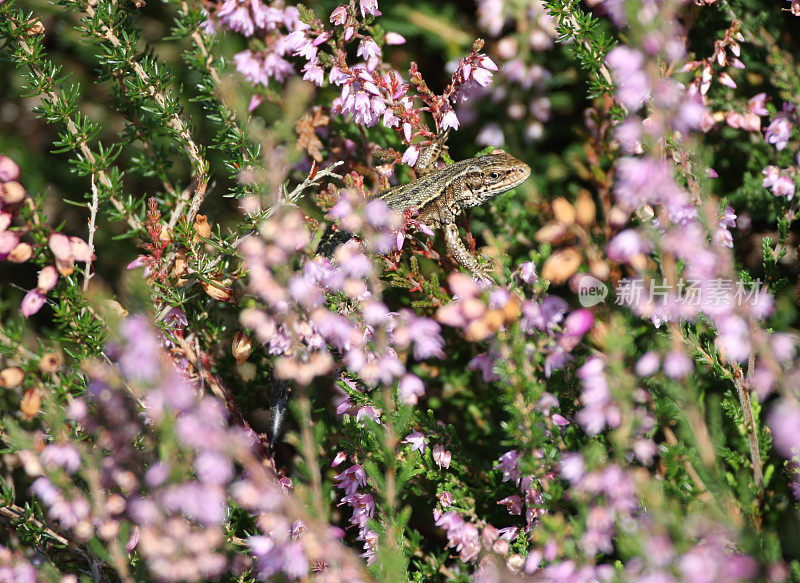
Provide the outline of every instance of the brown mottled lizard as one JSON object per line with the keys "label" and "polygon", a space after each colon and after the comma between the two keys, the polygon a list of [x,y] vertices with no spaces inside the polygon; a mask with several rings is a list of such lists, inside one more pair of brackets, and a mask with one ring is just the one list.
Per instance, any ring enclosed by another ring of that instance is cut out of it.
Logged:
{"label": "brown mottled lizard", "polygon": [[[453,258],[476,278],[489,280],[488,276],[476,259],[467,249],[460,237],[455,219],[466,210],[477,206],[519,185],[529,177],[531,170],[527,164],[500,149],[489,154],[456,162],[443,168],[429,172],[411,183],[394,187],[371,196],[368,198],[384,200],[394,211],[402,212],[410,208],[418,212],[416,220],[433,228],[442,228],[446,247]],[[336,246],[348,239],[349,235],[337,233],[321,243],[319,253],[330,254]]]}

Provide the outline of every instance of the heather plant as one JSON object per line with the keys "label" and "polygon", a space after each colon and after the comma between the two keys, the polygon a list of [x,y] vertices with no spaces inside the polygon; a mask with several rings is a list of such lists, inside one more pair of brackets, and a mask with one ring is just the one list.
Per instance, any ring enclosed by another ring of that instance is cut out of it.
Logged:
{"label": "heather plant", "polygon": [[[800,581],[800,368],[798,357],[796,189],[800,181],[798,2],[636,0],[423,2],[308,2],[250,0],[145,2],[0,0],[0,278],[0,405],[2,409],[0,581],[639,581],[643,582]],[[418,208],[394,211],[377,193],[500,147],[531,166],[531,179],[460,218],[459,227],[486,277],[479,280],[459,266]]]}

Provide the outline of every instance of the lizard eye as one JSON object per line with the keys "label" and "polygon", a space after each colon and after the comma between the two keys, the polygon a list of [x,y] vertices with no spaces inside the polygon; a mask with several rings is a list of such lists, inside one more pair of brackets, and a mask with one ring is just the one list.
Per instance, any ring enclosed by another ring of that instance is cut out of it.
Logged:
{"label": "lizard eye", "polygon": [[500,174],[498,172],[494,171],[488,175],[490,179],[495,180],[499,178],[500,176]]}

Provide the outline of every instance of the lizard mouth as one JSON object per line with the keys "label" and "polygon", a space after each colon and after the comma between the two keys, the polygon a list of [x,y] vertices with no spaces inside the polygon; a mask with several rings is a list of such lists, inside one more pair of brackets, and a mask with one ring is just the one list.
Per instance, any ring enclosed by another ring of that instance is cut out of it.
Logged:
{"label": "lizard mouth", "polygon": [[517,168],[516,173],[509,175],[507,178],[506,189],[512,189],[526,181],[531,175],[531,167],[525,164]]}

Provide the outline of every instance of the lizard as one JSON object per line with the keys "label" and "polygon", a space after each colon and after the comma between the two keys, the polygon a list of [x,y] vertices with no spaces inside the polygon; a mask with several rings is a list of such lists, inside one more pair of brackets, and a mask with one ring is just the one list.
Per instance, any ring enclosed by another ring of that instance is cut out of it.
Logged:
{"label": "lizard", "polygon": [[[488,154],[456,162],[441,169],[429,171],[410,183],[393,187],[369,196],[370,200],[381,199],[394,211],[403,212],[410,208],[417,210],[416,220],[432,228],[443,229],[446,248],[453,258],[476,278],[491,282],[489,277],[477,260],[468,250],[461,239],[455,220],[466,210],[473,208],[521,184],[530,176],[531,170],[527,164],[500,149]],[[282,432],[286,417],[288,393],[286,383],[274,380],[270,391],[270,448],[273,449]],[[345,231],[333,231],[330,224],[317,248],[317,253],[330,257],[337,247],[351,239],[352,235]],[[420,160],[421,172],[432,167],[437,151],[433,157],[429,153],[425,160]]]}
{"label": "lizard", "polygon": [[[465,246],[459,235],[456,219],[465,211],[475,207],[521,184],[530,176],[531,170],[527,164],[502,150],[495,150],[489,154],[456,162],[441,169],[430,171],[408,184],[396,186],[369,196],[370,200],[376,199],[383,200],[393,210],[401,213],[412,208],[418,212],[415,220],[432,228],[440,228],[443,232],[446,249],[454,259],[477,279],[490,281],[489,276]],[[330,255],[336,247],[351,237],[343,232],[324,237],[318,249],[323,255]]]}

